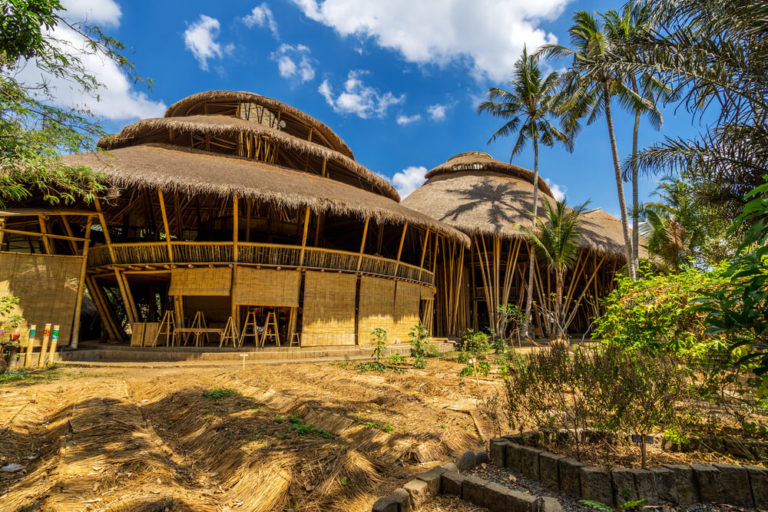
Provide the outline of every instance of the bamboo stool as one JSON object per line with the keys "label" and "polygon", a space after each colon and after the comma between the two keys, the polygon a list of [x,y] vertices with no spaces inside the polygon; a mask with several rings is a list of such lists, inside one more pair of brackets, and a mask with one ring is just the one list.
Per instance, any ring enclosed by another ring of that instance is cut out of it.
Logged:
{"label": "bamboo stool", "polygon": [[[237,346],[242,346],[246,337],[250,336],[254,338],[254,345],[257,346],[259,345],[258,327],[256,320],[256,316],[255,311],[251,310],[247,313],[242,331],[240,332],[239,345]],[[252,327],[252,333],[248,333],[248,326]]]}
{"label": "bamboo stool", "polygon": [[234,348],[239,346],[239,337],[237,333],[237,330],[232,317],[230,316],[228,319],[221,337],[219,347],[220,348],[228,343],[226,342],[231,342],[233,347]]}
{"label": "bamboo stool", "polygon": [[[263,348],[268,336],[275,341],[277,347],[280,347],[280,339],[279,335],[277,322],[276,315],[274,311],[270,311],[267,315],[265,323],[263,332],[261,338],[259,342],[259,346]],[[270,326],[274,329],[272,333],[269,332]]]}
{"label": "bamboo stool", "polygon": [[169,310],[166,310],[163,315],[158,331],[154,339],[152,346],[157,346],[158,341],[162,335],[165,335],[166,342],[165,345],[166,347],[175,340],[173,331],[175,327],[174,312]]}
{"label": "bamboo stool", "polygon": [[295,346],[300,347],[300,340],[299,333],[295,332],[294,332],[289,343],[289,348],[295,345]]}

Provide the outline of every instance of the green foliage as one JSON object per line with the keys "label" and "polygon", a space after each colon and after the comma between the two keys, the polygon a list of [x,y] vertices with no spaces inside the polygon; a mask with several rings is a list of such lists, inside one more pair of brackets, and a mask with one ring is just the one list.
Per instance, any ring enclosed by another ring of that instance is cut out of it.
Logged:
{"label": "green foliage", "polygon": [[390,355],[389,360],[389,365],[395,366],[398,365],[405,363],[406,359],[405,357],[399,354],[395,353],[394,353]]}
{"label": "green foliage", "polygon": [[481,331],[476,331],[472,329],[466,329],[461,335],[461,351],[473,354],[479,357],[490,349],[490,347],[487,334]]}
{"label": "green foliage", "polygon": [[497,311],[501,318],[501,332],[502,334],[506,333],[508,328],[511,327],[517,338],[519,345],[520,343],[520,334],[526,319],[528,316],[521,307],[515,304],[508,303],[497,306]]}
{"label": "green foliage", "polygon": [[19,298],[14,296],[0,296],[0,327],[8,327],[13,328],[19,325],[24,320],[22,316],[14,313],[17,309],[19,302]]}
{"label": "green foliage", "polygon": [[458,359],[458,361],[467,365],[459,371],[459,377],[473,376],[483,374],[486,376],[490,373],[490,365],[486,360],[486,354],[491,347],[488,341],[488,335],[481,331],[475,331],[472,329],[467,329],[461,335],[462,344]]}
{"label": "green foliage", "polygon": [[333,437],[333,434],[323,429],[318,428],[311,424],[304,423],[302,419],[294,415],[288,417],[291,424],[291,429],[296,432],[299,436],[310,435],[317,435],[327,439]]}
{"label": "green foliage", "polygon": [[616,509],[603,503],[591,500],[579,500],[578,503],[584,504],[602,512],[620,512],[632,510],[637,508],[647,500],[644,497],[643,499],[628,501],[622,504]]}
{"label": "green foliage", "polygon": [[362,425],[367,428],[373,429],[380,430],[386,433],[390,433],[394,432],[395,428],[392,424],[384,423],[377,421],[367,421],[360,418],[359,414],[354,414],[353,417],[356,423]]}
{"label": "green foliage", "polygon": [[433,351],[435,347],[431,346],[430,340],[426,328],[421,325],[416,325],[411,330],[408,335],[410,339],[410,354],[413,359],[413,366],[416,368],[425,368],[427,364],[427,357],[434,357],[434,352]]}
{"label": "green foliage", "polygon": [[722,351],[724,345],[721,338],[707,335],[707,326],[704,315],[697,309],[695,300],[708,290],[718,289],[724,282],[724,268],[716,267],[708,272],[693,268],[686,269],[677,274],[653,274],[647,268],[640,273],[640,279],[636,280],[621,276],[616,279],[616,287],[604,301],[605,310],[603,315],[597,320],[593,336],[606,342],[618,344],[626,348],[647,351],[651,353],[669,352],[702,360]]}
{"label": "green foliage", "polygon": [[383,351],[388,341],[387,332],[384,328],[376,327],[371,333],[371,340],[375,345],[373,350],[372,357],[376,362],[380,362],[383,357]]}
{"label": "green foliage", "polygon": [[359,363],[355,365],[355,369],[360,372],[374,371],[380,373],[382,373],[388,370],[388,366],[385,364],[378,361],[374,361],[372,362],[365,362]]}
{"label": "green foliage", "polygon": [[209,399],[218,400],[224,398],[237,396],[241,396],[241,393],[233,389],[229,388],[218,388],[210,390],[205,390],[202,392],[202,396]]}

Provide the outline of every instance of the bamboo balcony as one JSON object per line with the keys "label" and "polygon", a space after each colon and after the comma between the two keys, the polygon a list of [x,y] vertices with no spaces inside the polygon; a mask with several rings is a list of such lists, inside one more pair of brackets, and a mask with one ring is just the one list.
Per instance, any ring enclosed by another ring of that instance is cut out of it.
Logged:
{"label": "bamboo balcony", "polygon": [[[158,265],[169,266],[179,264],[242,264],[274,267],[318,269],[348,272],[359,272],[367,274],[405,279],[434,287],[434,273],[403,262],[365,254],[311,247],[247,242],[154,242],[103,245],[93,247],[88,254],[88,268],[94,268],[115,265],[127,266]],[[110,253],[110,246],[114,255],[114,260]]]}

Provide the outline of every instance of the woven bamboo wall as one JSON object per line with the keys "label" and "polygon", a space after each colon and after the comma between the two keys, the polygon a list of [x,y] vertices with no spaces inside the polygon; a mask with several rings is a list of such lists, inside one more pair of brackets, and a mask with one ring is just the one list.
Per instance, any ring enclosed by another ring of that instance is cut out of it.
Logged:
{"label": "woven bamboo wall", "polygon": [[301,275],[299,271],[291,270],[269,270],[246,267],[237,267],[235,271],[235,279],[233,299],[234,303],[245,305],[255,305],[279,307],[299,307],[299,292]]}
{"label": "woven bamboo wall", "polygon": [[229,296],[230,294],[232,279],[232,270],[229,268],[194,268],[190,269],[173,269],[171,272],[171,283],[169,291],[169,295],[197,296]]}
{"label": "woven bamboo wall", "polygon": [[386,330],[391,342],[395,342],[391,336],[394,325],[394,319],[395,281],[387,279],[366,276],[362,276],[360,284],[360,294],[358,316],[358,325],[359,345],[371,344],[371,333],[375,328],[380,327]]}
{"label": "woven bamboo wall", "polygon": [[26,338],[26,325],[37,324],[39,334],[43,331],[44,323],[60,324],[60,345],[69,343],[74,315],[79,277],[82,264],[82,257],[16,253],[0,253],[0,295],[14,295],[20,299],[20,313],[27,321],[22,326],[22,338]]}
{"label": "woven bamboo wall", "polygon": [[407,343],[409,340],[408,334],[414,326],[420,324],[419,312],[419,308],[421,297],[421,285],[401,281],[397,283],[395,298],[395,314],[394,325],[389,337],[390,342],[395,342],[399,339],[401,343]]}
{"label": "woven bamboo wall", "polygon": [[357,276],[352,274],[327,273],[308,271],[305,276],[305,282],[303,308],[302,346],[345,345],[355,345],[355,309]]}

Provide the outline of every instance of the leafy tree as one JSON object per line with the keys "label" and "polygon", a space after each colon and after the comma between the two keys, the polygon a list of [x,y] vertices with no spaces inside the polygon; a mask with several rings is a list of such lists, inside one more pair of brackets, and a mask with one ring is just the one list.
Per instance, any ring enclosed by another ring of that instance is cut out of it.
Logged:
{"label": "leafy tree", "polygon": [[577,258],[581,236],[581,215],[586,209],[588,201],[572,209],[567,207],[565,202],[556,202],[553,207],[548,201],[546,205],[546,221],[536,218],[538,225],[536,231],[526,228],[531,244],[535,249],[539,257],[555,273],[555,305],[553,313],[553,323],[561,337],[565,337],[565,332],[568,327],[565,323],[565,311],[563,311],[563,298],[565,274]]}
{"label": "leafy tree", "polygon": [[17,71],[23,66],[35,65],[41,72],[69,82],[89,94],[96,95],[101,84],[84,66],[82,53],[56,38],[54,28],[61,27],[72,31],[85,42],[85,52],[98,54],[114,61],[136,80],[131,63],[119,53],[124,49],[122,44],[104,34],[98,27],[71,23],[62,16],[63,9],[58,0],[8,0],[0,4],[0,207],[4,202],[25,200],[38,192],[49,203],[70,203],[80,199],[90,201],[103,187],[100,176],[85,167],[64,165],[59,158],[60,152],[75,152],[95,149],[94,138],[104,132],[90,117],[90,113],[84,109],[57,107],[53,105],[54,93],[47,82],[35,83],[21,83],[16,78]]}
{"label": "leafy tree", "polygon": [[[544,76],[539,66],[537,56],[528,54],[525,47],[521,56],[515,64],[511,91],[500,88],[491,88],[488,92],[489,99],[478,106],[478,113],[486,112],[505,120],[504,125],[495,132],[488,142],[492,142],[498,138],[516,134],[517,139],[510,155],[510,160],[520,153],[530,140],[534,150],[534,172],[532,213],[535,217],[538,213],[539,171],[539,143],[552,148],[558,141],[564,144],[569,151],[573,151],[572,134],[565,133],[556,127],[550,120],[558,109],[556,102],[559,76],[555,71]],[[528,335],[533,297],[533,287],[535,260],[535,251],[530,251],[527,294],[525,308],[525,316],[521,330],[524,337]]]}

